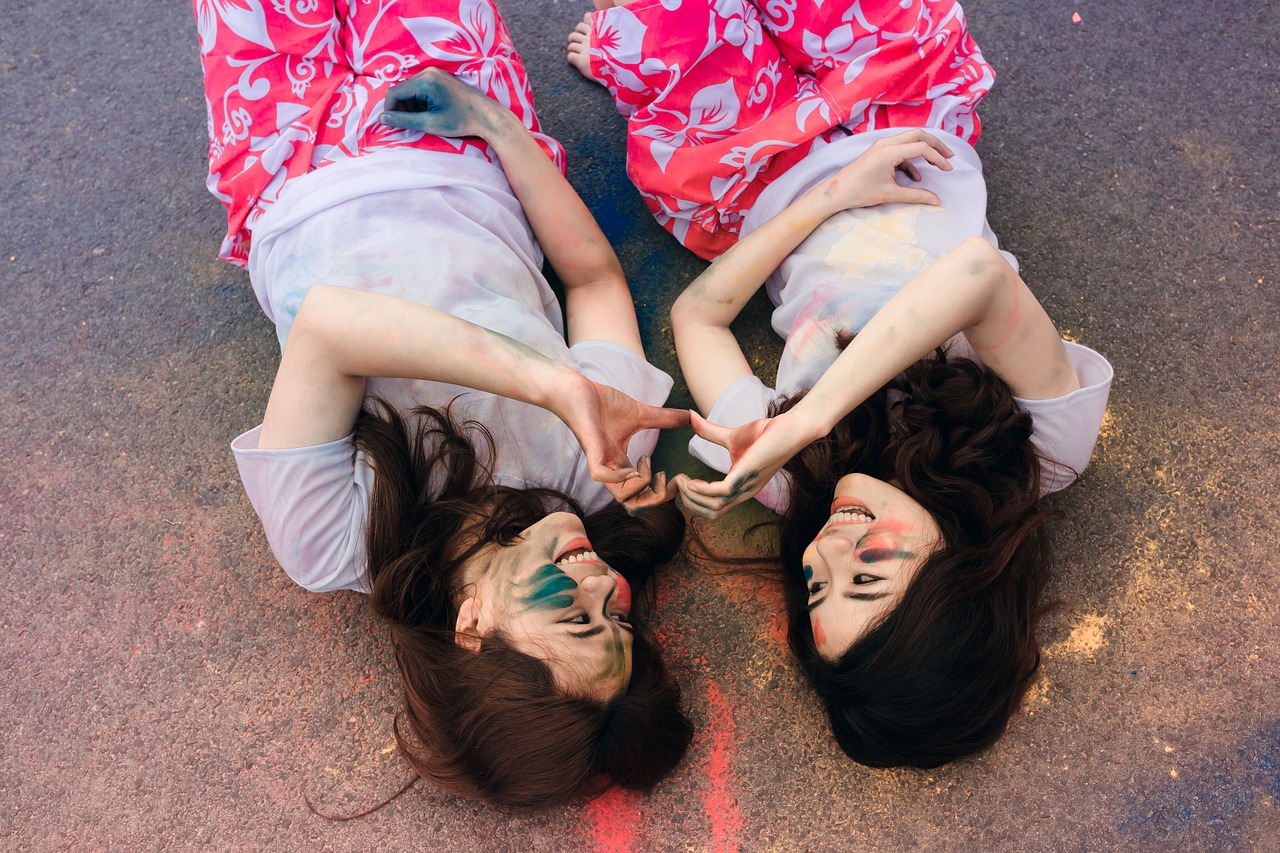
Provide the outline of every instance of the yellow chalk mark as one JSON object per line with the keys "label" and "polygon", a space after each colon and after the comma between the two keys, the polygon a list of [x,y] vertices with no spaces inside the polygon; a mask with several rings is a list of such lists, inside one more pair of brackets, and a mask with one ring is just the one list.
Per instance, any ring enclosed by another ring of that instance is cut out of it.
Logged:
{"label": "yellow chalk mark", "polygon": [[1110,617],[1098,615],[1084,615],[1072,630],[1068,638],[1045,649],[1046,656],[1057,657],[1067,656],[1076,658],[1091,657],[1106,644],[1105,635],[1110,622]]}

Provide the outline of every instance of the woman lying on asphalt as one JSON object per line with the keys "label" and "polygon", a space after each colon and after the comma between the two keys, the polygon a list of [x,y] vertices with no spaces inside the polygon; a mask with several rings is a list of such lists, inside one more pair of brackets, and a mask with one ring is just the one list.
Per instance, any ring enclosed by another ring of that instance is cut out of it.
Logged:
{"label": "woman lying on asphalt", "polygon": [[[454,792],[512,806],[544,806],[612,784],[644,790],[677,765],[692,733],[632,593],[678,549],[684,526],[661,474],[650,478],[647,459],[659,428],[685,425],[688,413],[661,409],[672,380],[646,362],[628,289],[611,247],[561,174],[562,148],[539,131],[526,74],[490,0],[410,0],[385,15],[387,3],[278,4],[249,0],[240,7],[196,0],[211,136],[209,187],[230,211],[222,258],[248,268],[255,293],[277,332],[284,351],[262,424],[234,440],[233,449],[248,493],[281,566],[308,590],[362,590],[391,634],[406,696],[399,748],[417,773]],[[564,282],[567,324],[541,272],[543,251]]]}
{"label": "woman lying on asphalt", "polygon": [[[780,548],[792,650],[827,708],[834,735],[846,753],[866,765],[931,767],[982,750],[1000,737],[1040,662],[1033,626],[1049,563],[1041,496],[1071,483],[1092,455],[1110,387],[1112,368],[1096,351],[1063,340],[986,223],[986,189],[973,143],[980,128],[974,109],[994,79],[953,0],[859,0],[851,4],[797,0],[779,3],[642,0],[590,13],[569,38],[569,60],[586,76],[605,85],[628,120],[628,171],[660,222],[689,249],[716,261],[676,300],[672,319],[681,368],[705,421],[695,417],[691,452],[726,475],[720,482],[681,482],[682,500],[711,518],[753,497],[781,513]],[[728,326],[763,284],[776,307],[772,326],[786,341],[773,388],[758,379]]]}

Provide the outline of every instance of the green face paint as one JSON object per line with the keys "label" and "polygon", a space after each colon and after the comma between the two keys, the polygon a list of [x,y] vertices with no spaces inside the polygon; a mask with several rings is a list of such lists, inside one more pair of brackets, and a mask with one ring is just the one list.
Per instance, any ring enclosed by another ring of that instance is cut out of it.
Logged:
{"label": "green face paint", "polygon": [[572,591],[578,589],[578,584],[554,564],[545,564],[537,569],[527,581],[520,584],[522,589],[527,590],[516,599],[527,610],[538,610],[547,611],[567,608],[573,604]]}
{"label": "green face paint", "polygon": [[597,683],[604,684],[620,684],[626,676],[627,666],[627,658],[623,636],[624,630],[613,624],[611,634],[607,642],[604,657],[604,661],[597,677]]}

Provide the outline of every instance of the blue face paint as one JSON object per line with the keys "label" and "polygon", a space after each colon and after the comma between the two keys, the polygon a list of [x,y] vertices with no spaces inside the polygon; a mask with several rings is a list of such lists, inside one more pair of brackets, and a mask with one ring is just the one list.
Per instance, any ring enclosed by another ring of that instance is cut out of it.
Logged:
{"label": "blue face paint", "polygon": [[804,577],[807,584],[812,582],[813,574],[813,570],[811,565],[805,564],[803,568]]}
{"label": "blue face paint", "polygon": [[873,563],[895,559],[902,559],[907,560],[915,558],[915,553],[910,551],[881,548],[879,549],[870,549],[860,552],[858,556],[859,560],[863,563]]}
{"label": "blue face paint", "polygon": [[572,591],[578,589],[578,584],[554,564],[545,564],[535,571],[526,583],[521,585],[530,590],[517,600],[528,609],[551,610],[567,608],[573,604]]}

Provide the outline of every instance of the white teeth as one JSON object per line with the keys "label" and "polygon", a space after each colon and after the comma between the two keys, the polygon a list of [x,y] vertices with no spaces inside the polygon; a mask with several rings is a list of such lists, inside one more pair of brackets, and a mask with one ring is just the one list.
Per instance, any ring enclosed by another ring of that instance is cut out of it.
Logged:
{"label": "white teeth", "polygon": [[845,507],[832,514],[827,523],[830,524],[840,522],[868,523],[874,521],[875,517],[868,512],[858,507]]}
{"label": "white teeth", "polygon": [[574,555],[568,556],[557,561],[556,565],[563,566],[578,562],[598,562],[599,558],[595,551],[587,551]]}

